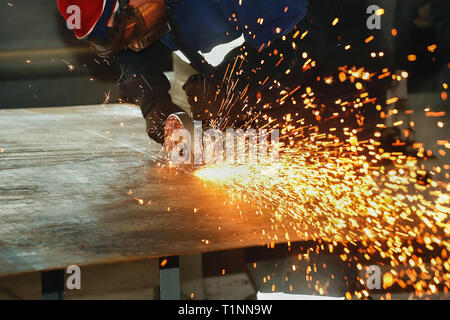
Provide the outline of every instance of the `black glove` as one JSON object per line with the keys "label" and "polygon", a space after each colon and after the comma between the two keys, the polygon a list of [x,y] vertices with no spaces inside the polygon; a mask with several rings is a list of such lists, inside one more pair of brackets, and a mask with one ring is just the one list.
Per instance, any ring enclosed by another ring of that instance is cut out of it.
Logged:
{"label": "black glove", "polygon": [[213,81],[208,81],[202,74],[196,74],[189,77],[183,88],[186,94],[188,102],[190,106],[191,113],[194,120],[199,120],[206,121],[217,118],[219,115],[219,110],[223,100],[221,92]]}
{"label": "black glove", "polygon": [[145,116],[146,122],[146,131],[149,137],[158,143],[164,144],[164,129],[165,123],[167,119],[170,114],[185,111],[175,104],[170,100],[165,99],[163,100],[155,100],[151,102],[157,106],[150,109],[152,110]]}
{"label": "black glove", "polygon": [[[120,81],[119,86],[130,102],[139,105],[146,122],[147,127],[146,131],[149,137],[160,144],[164,144],[164,126],[166,120],[170,114],[178,112],[184,112],[184,110],[172,102],[171,97],[166,90],[151,90],[149,87],[149,82],[148,77],[142,77],[138,76],[132,79],[124,80]],[[157,88],[156,84],[153,88]]]}

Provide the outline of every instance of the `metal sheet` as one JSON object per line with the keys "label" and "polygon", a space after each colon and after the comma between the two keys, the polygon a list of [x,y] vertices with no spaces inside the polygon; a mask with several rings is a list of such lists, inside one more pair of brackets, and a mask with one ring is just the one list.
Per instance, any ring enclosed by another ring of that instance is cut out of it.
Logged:
{"label": "metal sheet", "polygon": [[225,204],[226,198],[219,192],[208,190],[191,174],[158,168],[160,146],[149,142],[139,108],[123,105],[0,110],[0,276],[29,272],[64,268],[71,264],[86,265],[228,249],[263,244],[262,229],[270,230],[271,223],[268,217],[241,214]]}

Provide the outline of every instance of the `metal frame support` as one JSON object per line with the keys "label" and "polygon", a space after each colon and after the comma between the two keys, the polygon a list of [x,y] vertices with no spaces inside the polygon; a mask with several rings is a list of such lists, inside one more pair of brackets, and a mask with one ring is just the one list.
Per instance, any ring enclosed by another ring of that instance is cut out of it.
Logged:
{"label": "metal frame support", "polygon": [[41,288],[42,300],[64,300],[64,284],[65,286],[64,278],[65,274],[64,270],[54,270],[50,271],[45,271],[41,273]]}
{"label": "metal frame support", "polygon": [[164,257],[159,259],[160,279],[160,300],[181,300],[180,279],[179,256],[174,256],[172,257]]}

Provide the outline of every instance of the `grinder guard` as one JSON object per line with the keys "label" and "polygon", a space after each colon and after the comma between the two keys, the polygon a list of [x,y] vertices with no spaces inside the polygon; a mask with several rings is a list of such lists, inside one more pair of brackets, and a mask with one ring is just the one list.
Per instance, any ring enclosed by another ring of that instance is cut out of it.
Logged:
{"label": "grinder guard", "polygon": [[105,40],[94,39],[90,41],[92,50],[99,56],[104,58],[108,58],[126,48],[136,51],[141,51],[161,38],[170,31],[167,21],[168,11],[163,0],[150,0],[137,8],[128,7],[122,8],[115,14],[114,18],[113,27],[110,32],[109,37]]}
{"label": "grinder guard", "polygon": [[[187,113],[183,112],[178,112],[170,115],[167,119],[165,123],[164,132],[164,147],[167,153],[171,154],[176,148],[178,151],[178,146],[183,143],[186,144],[184,148],[181,149],[180,157],[186,157],[190,159],[190,164],[192,164],[194,156],[195,148],[193,139],[194,137],[194,124],[193,120],[189,117]],[[186,130],[186,134],[188,135],[188,141],[180,141],[178,135],[174,134],[176,130]],[[190,154],[183,154],[187,152]]]}

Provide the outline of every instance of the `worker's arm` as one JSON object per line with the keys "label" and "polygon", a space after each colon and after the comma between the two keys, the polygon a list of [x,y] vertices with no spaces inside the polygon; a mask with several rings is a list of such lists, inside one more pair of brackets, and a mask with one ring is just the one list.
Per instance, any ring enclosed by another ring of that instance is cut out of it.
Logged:
{"label": "worker's arm", "polygon": [[[122,75],[118,84],[129,101],[139,105],[147,124],[147,132],[150,137],[159,143],[163,143],[164,122],[171,113],[183,111],[173,103],[169,94],[170,84],[160,66],[161,56],[171,52],[159,41],[139,52],[128,50],[123,50],[123,46],[117,47],[119,53],[112,49],[111,53],[117,53],[111,58],[119,63],[122,69]],[[115,22],[118,6],[118,0],[93,0],[58,0],[58,8],[65,20],[70,20],[74,11],[70,7],[74,5],[78,6],[81,16],[81,23],[73,30],[78,39],[87,39],[92,42],[99,41],[108,47],[108,41],[112,40],[111,34],[117,33]],[[148,2],[156,3],[163,2],[163,0],[130,0],[129,5],[138,8]]]}
{"label": "worker's arm", "polygon": [[119,81],[119,86],[130,102],[138,104],[147,123],[147,134],[154,140],[160,143],[163,143],[164,124],[168,116],[172,113],[184,111],[173,103],[171,97],[168,92],[171,86],[161,67],[160,63],[162,55],[170,54],[170,50],[160,42],[158,42],[140,52],[134,52],[130,50],[125,50],[116,55],[114,60],[120,64],[122,71],[122,75]]}

